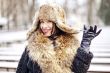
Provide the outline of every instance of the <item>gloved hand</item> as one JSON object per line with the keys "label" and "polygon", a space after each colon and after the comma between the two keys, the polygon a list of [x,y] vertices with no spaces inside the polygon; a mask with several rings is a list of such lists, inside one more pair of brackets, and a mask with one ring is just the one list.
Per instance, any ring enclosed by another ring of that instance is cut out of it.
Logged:
{"label": "gloved hand", "polygon": [[84,26],[83,37],[81,43],[81,48],[85,50],[87,52],[89,52],[90,45],[92,40],[97,36],[99,35],[102,30],[101,28],[97,33],[96,30],[97,32],[97,27],[96,24],[93,28],[91,25],[89,29]]}

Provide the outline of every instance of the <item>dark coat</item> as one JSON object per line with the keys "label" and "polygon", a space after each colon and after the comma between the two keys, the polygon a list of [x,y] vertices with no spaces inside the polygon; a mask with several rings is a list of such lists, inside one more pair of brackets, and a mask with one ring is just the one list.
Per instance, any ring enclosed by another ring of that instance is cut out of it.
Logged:
{"label": "dark coat", "polygon": [[58,36],[56,40],[53,40],[57,43],[55,44],[53,44],[51,39],[50,41],[49,39],[43,37],[40,33],[36,32],[35,33],[34,32],[28,41],[28,44],[19,62],[16,73],[73,73],[71,72],[78,73],[86,73],[88,69],[91,62],[92,57],[93,59],[93,55],[90,51],[88,54],[85,50],[80,48],[78,41],[75,36],[76,35],[72,35],[68,34]]}
{"label": "dark coat", "polygon": [[[90,52],[89,54],[79,48],[77,52],[77,54],[73,63],[71,67],[71,70],[75,73],[87,73],[87,71],[91,62],[91,60],[93,56],[94,55]],[[29,59],[29,55],[27,50],[25,48],[25,51],[23,53],[21,58],[19,62],[19,65],[18,65],[16,73],[42,73],[42,71],[39,65],[32,60],[31,59],[30,57]]]}

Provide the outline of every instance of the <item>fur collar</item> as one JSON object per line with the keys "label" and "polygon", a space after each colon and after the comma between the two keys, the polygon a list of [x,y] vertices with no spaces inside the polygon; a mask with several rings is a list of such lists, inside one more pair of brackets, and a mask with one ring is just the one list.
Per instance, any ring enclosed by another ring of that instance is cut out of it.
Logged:
{"label": "fur collar", "polygon": [[78,49],[79,45],[79,43],[75,36],[68,34],[58,36],[58,38],[54,41],[56,42],[56,46],[53,46],[52,41],[49,39],[45,37],[40,33],[36,31],[36,33],[35,31],[29,39],[28,42],[28,46],[27,50],[29,51],[29,55],[31,59],[35,62],[37,62],[40,67],[41,67],[42,71],[42,73],[72,73],[71,68],[72,62],[74,59],[75,54],[76,56],[76,50]]}

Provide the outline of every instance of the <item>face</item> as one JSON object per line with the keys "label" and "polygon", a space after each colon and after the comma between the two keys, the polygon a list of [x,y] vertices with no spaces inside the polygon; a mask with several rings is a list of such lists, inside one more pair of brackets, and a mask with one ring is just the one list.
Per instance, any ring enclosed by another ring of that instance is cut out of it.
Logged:
{"label": "face", "polygon": [[47,37],[52,35],[53,29],[53,23],[50,21],[40,21],[40,28],[44,35],[45,36]]}

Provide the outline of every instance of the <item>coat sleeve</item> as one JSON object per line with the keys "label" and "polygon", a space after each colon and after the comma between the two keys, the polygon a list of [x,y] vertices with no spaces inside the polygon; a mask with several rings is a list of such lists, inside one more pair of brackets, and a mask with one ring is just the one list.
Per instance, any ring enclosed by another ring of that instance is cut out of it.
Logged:
{"label": "coat sleeve", "polygon": [[28,52],[25,50],[27,49],[25,49],[22,55],[17,68],[16,73],[28,73],[27,64],[29,58],[28,57]]}
{"label": "coat sleeve", "polygon": [[90,52],[88,53],[82,49],[79,48],[77,51],[77,53],[74,61],[73,62],[72,67],[72,71],[75,73],[87,73],[87,71],[89,68],[91,61],[93,57],[93,54]]}

